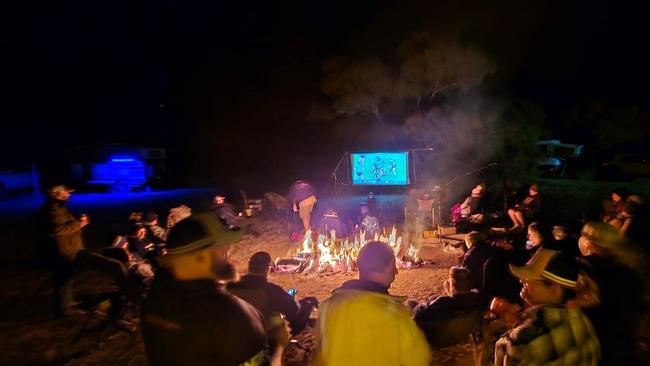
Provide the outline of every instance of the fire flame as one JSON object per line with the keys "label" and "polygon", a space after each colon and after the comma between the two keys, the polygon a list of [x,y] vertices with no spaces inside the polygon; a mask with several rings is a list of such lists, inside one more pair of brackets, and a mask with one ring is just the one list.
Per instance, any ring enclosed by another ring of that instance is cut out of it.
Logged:
{"label": "fire flame", "polygon": [[347,238],[342,241],[337,241],[336,232],[332,229],[328,235],[320,233],[314,243],[311,230],[306,231],[302,244],[297,251],[297,255],[303,258],[308,258],[308,262],[302,271],[307,272],[315,271],[320,272],[329,270],[346,272],[357,270],[356,261],[360,250],[367,243],[371,241],[378,241],[386,243],[391,247],[396,258],[397,265],[401,268],[411,268],[413,262],[421,262],[418,257],[418,251],[413,245],[409,245],[405,251],[402,247],[402,238],[398,235],[397,230],[394,226],[388,235],[385,229],[381,233],[376,233],[371,240],[366,238],[366,232],[362,231],[352,239]]}

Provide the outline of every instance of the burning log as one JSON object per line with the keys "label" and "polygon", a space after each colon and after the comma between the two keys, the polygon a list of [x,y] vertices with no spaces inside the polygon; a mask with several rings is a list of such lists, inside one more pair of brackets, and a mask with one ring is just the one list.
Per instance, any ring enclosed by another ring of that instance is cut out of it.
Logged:
{"label": "burning log", "polygon": [[[293,258],[276,260],[276,271],[286,273],[298,273],[347,272],[358,271],[356,260],[360,250],[370,240],[366,239],[366,232],[362,231],[352,239],[348,238],[341,240],[336,237],[336,232],[332,230],[329,235],[319,234],[315,240],[308,229],[300,246]],[[412,245],[404,248],[402,242],[402,238],[397,234],[397,230],[394,226],[388,235],[385,230],[373,234],[373,240],[387,243],[393,250],[398,268],[407,269],[422,267],[423,263],[418,257],[419,250]]]}

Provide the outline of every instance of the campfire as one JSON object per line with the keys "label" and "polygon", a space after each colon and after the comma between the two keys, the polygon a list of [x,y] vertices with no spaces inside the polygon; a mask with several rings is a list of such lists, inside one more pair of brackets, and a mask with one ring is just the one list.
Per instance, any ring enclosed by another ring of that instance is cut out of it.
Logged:
{"label": "campfire", "polygon": [[381,234],[377,233],[371,238],[366,238],[366,232],[362,231],[353,238],[338,239],[334,230],[330,231],[329,235],[319,234],[316,240],[313,239],[312,232],[308,229],[301,244],[293,258],[278,258],[275,263],[277,272],[289,273],[351,272],[357,270],[357,257],[361,248],[369,241],[380,241],[386,243],[393,249],[398,267],[404,269],[419,268],[424,264],[418,256],[418,251],[412,244],[404,249],[401,236],[397,236],[397,230],[394,226],[388,235],[385,229]]}

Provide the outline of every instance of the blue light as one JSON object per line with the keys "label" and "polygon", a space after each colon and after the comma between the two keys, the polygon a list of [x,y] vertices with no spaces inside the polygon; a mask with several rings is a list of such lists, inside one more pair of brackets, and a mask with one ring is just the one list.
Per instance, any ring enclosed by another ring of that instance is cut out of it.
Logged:
{"label": "blue light", "polygon": [[111,161],[114,162],[133,162],[136,160],[132,158],[112,158]]}

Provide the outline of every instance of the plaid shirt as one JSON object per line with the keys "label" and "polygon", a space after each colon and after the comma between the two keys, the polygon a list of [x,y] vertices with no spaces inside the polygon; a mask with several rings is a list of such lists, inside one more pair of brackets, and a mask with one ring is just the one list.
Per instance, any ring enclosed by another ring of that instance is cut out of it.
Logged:
{"label": "plaid shirt", "polygon": [[601,355],[598,339],[591,323],[580,309],[542,305],[527,309],[522,323],[502,335],[495,345],[495,365],[501,366],[520,365],[551,365],[555,366],[582,365],[597,365]]}

